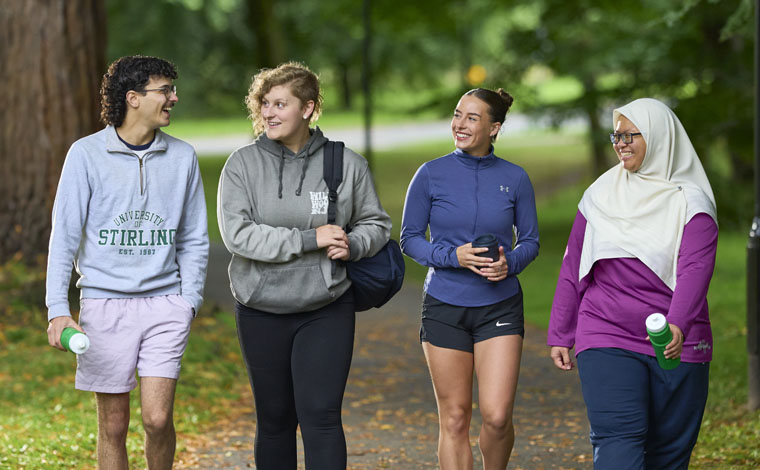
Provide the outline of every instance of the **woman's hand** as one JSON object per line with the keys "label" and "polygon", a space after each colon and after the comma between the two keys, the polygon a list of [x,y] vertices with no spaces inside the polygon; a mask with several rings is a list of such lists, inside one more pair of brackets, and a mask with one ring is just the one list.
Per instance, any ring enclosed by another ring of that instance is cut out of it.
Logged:
{"label": "woman's hand", "polygon": [[458,261],[461,267],[467,268],[479,275],[486,277],[488,277],[475,267],[482,267],[489,266],[494,260],[477,255],[479,254],[488,251],[487,247],[473,248],[471,243],[467,243],[457,248],[456,253]]}
{"label": "woman's hand", "polygon": [[664,351],[664,357],[668,359],[675,359],[680,357],[682,350],[684,340],[684,336],[682,330],[677,326],[669,322],[669,326],[672,333],[673,338],[671,342],[667,345]]}
{"label": "woman's hand", "polygon": [[568,371],[574,369],[574,363],[571,358],[570,352],[570,348],[557,346],[552,346],[550,355],[556,367],[562,370]]}
{"label": "woman's hand", "polygon": [[329,259],[334,260],[339,260],[348,261],[350,256],[350,248],[345,248],[333,246],[329,246],[327,250],[327,255]]}
{"label": "woman's hand", "polygon": [[503,247],[501,245],[499,248],[500,259],[496,262],[490,263],[485,267],[480,270],[480,274],[486,276],[489,281],[495,282],[500,281],[506,278],[508,274],[508,267],[507,265]]}
{"label": "woman's hand", "polygon": [[341,227],[327,224],[316,228],[316,232],[317,244],[319,248],[334,247],[348,249],[348,238],[346,233]]}

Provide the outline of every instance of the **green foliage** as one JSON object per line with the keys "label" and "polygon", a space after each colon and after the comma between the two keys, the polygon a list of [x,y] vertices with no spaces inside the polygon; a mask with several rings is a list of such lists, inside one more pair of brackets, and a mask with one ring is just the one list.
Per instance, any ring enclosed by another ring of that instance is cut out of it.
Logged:
{"label": "green foliage", "polygon": [[[753,55],[752,4],[746,0],[721,1],[709,0],[692,0],[685,2],[664,2],[653,0],[631,3],[600,1],[567,2],[560,0],[525,1],[513,8],[529,9],[534,14],[527,23],[534,27],[526,28],[515,27],[505,32],[502,42],[514,51],[520,59],[502,66],[510,73],[519,75],[535,89],[528,104],[535,112],[553,115],[557,121],[581,112],[592,122],[592,141],[598,146],[597,160],[608,146],[604,140],[611,109],[637,98],[651,96],[668,102],[682,121],[713,182],[722,224],[734,227],[749,224],[751,205],[745,205],[752,183],[753,107]],[[543,89],[554,76],[570,78],[581,92],[568,93],[561,102],[547,95]],[[729,169],[723,173],[710,172],[712,168],[723,165]],[[543,71],[543,76],[533,80],[536,68]],[[598,164],[595,171],[602,171],[607,166]],[[601,119],[598,130],[594,124],[594,119]]]}

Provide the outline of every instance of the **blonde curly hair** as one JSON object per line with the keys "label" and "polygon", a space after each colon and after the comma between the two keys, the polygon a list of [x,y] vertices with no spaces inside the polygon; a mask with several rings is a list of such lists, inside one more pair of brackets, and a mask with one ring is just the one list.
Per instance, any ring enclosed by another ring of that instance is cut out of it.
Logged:
{"label": "blonde curly hair", "polygon": [[245,100],[249,113],[248,117],[252,120],[253,129],[256,135],[264,133],[265,127],[261,114],[261,106],[263,98],[273,87],[283,85],[289,86],[291,93],[300,100],[303,105],[309,101],[314,101],[314,109],[309,119],[309,124],[316,122],[321,112],[323,99],[320,93],[319,80],[318,76],[305,65],[297,62],[291,61],[280,65],[273,69],[267,68],[262,69],[254,76]]}

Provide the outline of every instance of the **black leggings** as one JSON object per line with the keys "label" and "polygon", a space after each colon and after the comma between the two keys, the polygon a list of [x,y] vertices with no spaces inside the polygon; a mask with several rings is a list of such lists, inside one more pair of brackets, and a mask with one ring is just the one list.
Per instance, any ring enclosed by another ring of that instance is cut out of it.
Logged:
{"label": "black leggings", "polygon": [[258,470],[293,470],[297,469],[296,428],[300,425],[304,447],[306,468],[310,470],[344,470],[347,464],[346,443],[341,420],[341,407],[353,351],[355,319],[353,294],[349,292],[330,304],[315,311],[291,314],[273,314],[252,309],[237,303],[236,316],[239,339],[254,395],[257,423],[255,442],[255,463]]}

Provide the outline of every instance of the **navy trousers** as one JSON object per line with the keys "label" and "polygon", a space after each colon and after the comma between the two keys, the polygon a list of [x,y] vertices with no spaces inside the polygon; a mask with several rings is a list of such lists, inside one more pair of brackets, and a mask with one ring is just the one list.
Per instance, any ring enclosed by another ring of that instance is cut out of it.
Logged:
{"label": "navy trousers", "polygon": [[584,351],[578,355],[579,374],[588,415],[595,470],[687,470],[692,450],[697,440],[708,392],[709,363],[682,363],[673,370],[662,370],[654,357],[617,348],[598,348]]}

